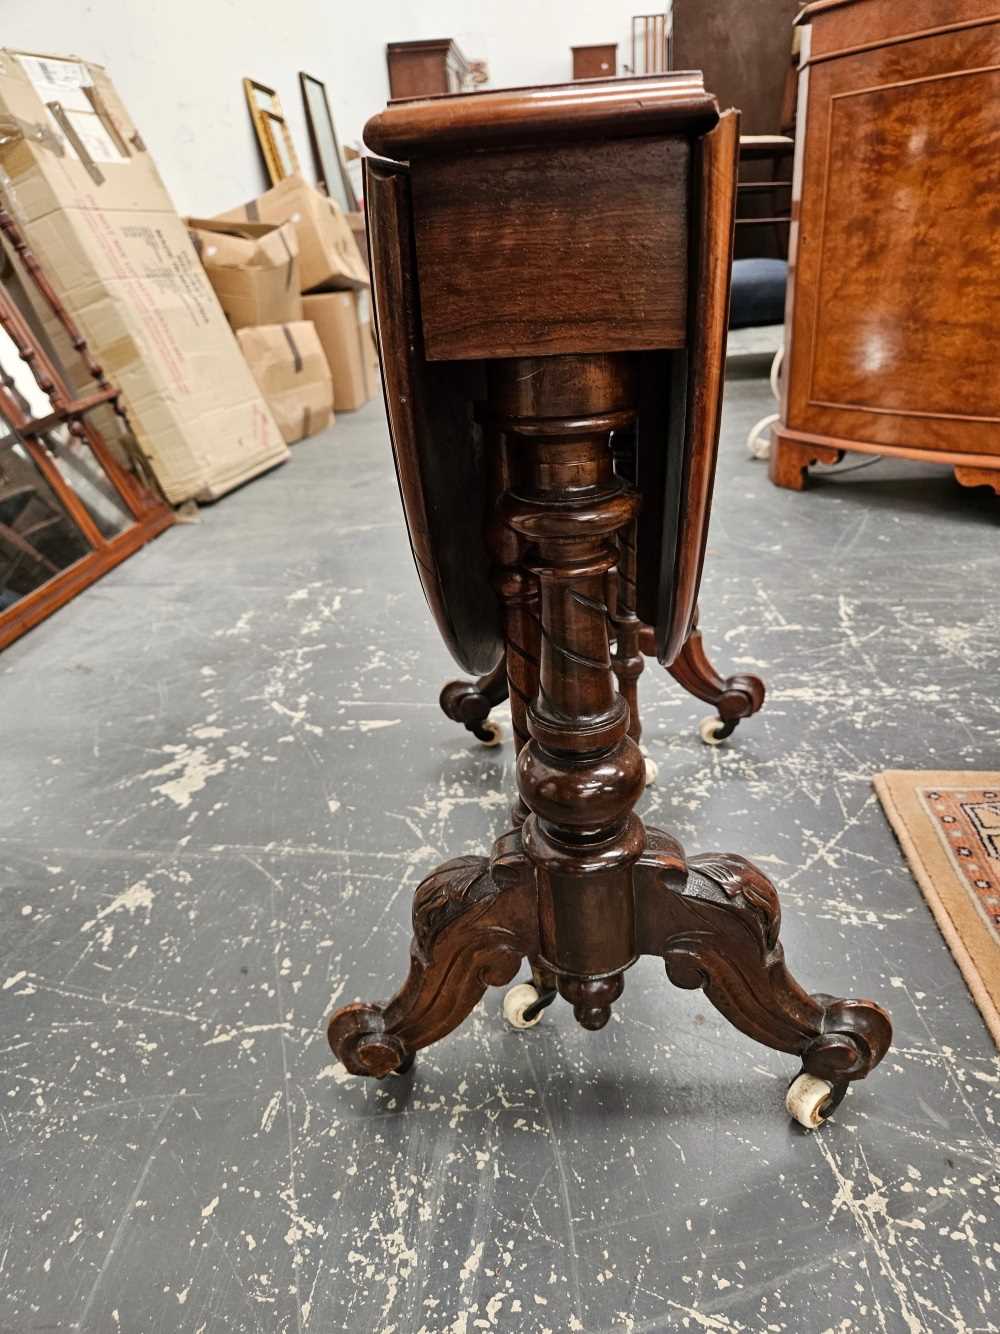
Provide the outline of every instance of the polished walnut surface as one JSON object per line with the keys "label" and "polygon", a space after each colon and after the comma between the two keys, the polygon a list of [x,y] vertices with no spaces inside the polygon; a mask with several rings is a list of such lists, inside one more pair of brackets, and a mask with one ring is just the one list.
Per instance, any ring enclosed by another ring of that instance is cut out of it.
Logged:
{"label": "polished walnut surface", "polygon": [[[632,964],[644,953],[659,956],[676,986],[702,989],[730,1022],[754,1039],[801,1056],[804,1075],[821,1082],[827,1109],[879,1062],[890,1043],[889,1017],[874,1003],[807,994],[783,966],[777,893],[760,871],[732,853],[686,859],[674,837],[646,827],[634,810],[645,783],[635,685],[651,637],[661,660],[694,691],[716,698],[728,691],[699,651],[696,618],[719,431],[738,149],[738,116],[721,115],[696,75],[441,99],[391,107],[368,125],[368,143],[407,161],[366,160],[366,194],[374,309],[397,472],[418,573],[445,642],[463,667],[484,673],[484,698],[505,671],[515,737],[518,794],[510,826],[487,857],[459,857],[426,876],[414,895],[410,975],[390,1002],[346,1005],[329,1022],[329,1043],[349,1072],[379,1076],[407,1070],[416,1051],[452,1032],[492,985],[505,985],[528,960],[540,1008],[561,994],[589,1030],[605,1026]],[[742,717],[762,702],[749,677]],[[458,683],[454,711],[476,688]]]}
{"label": "polished walnut surface", "polygon": [[[686,212],[690,153],[686,140],[650,137],[635,141],[626,160],[615,142],[566,142],[551,152],[530,147],[477,154],[473,162],[437,157],[414,165],[412,175],[418,267],[428,272],[447,273],[447,281],[426,287],[422,307],[427,356],[433,360],[587,351],[629,351],[683,346],[687,322]],[[530,269],[531,283],[512,282],[512,273]],[[545,170],[540,169],[539,153],[546,152]],[[585,199],[580,194],[581,180],[588,184]]]}
{"label": "polished walnut surface", "polygon": [[995,223],[1000,186],[1000,13],[994,1],[856,0],[840,4],[819,3],[808,8],[794,202],[798,223],[793,245],[788,317],[790,339],[784,403],[771,474],[782,484],[799,485],[810,446],[833,452],[851,448],[925,456],[959,467],[959,480],[982,481],[981,472],[1000,467],[1000,369],[993,347],[1000,320],[1000,230]]}
{"label": "polished walnut surface", "polygon": [[589,82],[585,87],[573,83],[420,99],[391,105],[366,123],[365,142],[376,153],[401,160],[468,150],[474,152],[495,145],[511,148],[548,140],[590,139],[594,141],[668,132],[673,127],[681,127],[685,133],[708,131],[718,120],[718,103],[705,89],[700,71],[679,71],[674,73]]}

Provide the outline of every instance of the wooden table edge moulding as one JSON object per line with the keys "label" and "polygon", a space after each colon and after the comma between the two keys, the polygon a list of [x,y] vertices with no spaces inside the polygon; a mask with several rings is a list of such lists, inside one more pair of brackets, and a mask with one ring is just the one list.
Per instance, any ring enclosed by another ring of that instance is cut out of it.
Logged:
{"label": "wooden table edge moulding", "polygon": [[995,202],[1000,183],[1000,0],[815,0],[800,12],[801,47],[780,420],[773,429],[769,468],[773,484],[801,492],[813,464],[837,464],[847,451],[950,466],[958,484],[1000,491],[1000,374],[994,348],[1000,308],[1000,259]]}
{"label": "wooden table edge moulding", "polygon": [[[720,113],[696,72],[398,102],[368,122],[365,187],[375,319],[394,456],[417,571],[444,642],[466,672],[488,675],[505,663],[515,732],[518,795],[510,826],[486,857],[459,857],[431,872],[415,890],[409,976],[388,1003],[349,1003],[328,1020],[330,1047],[350,1073],[380,1077],[407,1071],[417,1050],[443,1038],[463,1021],[490,986],[507,986],[527,959],[533,979],[508,991],[503,1010],[515,1027],[530,1027],[558,994],[571,1003],[577,1022],[594,1031],[607,1023],[629,967],[643,954],[660,956],[674,985],[703,991],[723,1015],[747,1036],[802,1061],[786,1099],[792,1116],[813,1127],[883,1058],[892,1037],[888,1016],[875,1002],[808,993],[784,967],[777,893],[762,871],[730,852],[687,858],[673,835],[645,826],[633,810],[646,782],[634,708],[644,622],[666,667],[674,665],[694,627],[718,440],[728,306],[739,117]],[[634,480],[614,471],[615,435],[635,432]]]}

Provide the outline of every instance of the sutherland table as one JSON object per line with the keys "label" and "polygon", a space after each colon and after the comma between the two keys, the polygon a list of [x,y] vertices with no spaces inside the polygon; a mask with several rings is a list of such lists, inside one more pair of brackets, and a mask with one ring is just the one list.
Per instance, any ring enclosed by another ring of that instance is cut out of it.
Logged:
{"label": "sutherland table", "polygon": [[[756,1041],[800,1056],[803,1068],[788,1090],[790,1111],[815,1126],[885,1054],[892,1036],[888,1016],[874,1002],[808,994],[793,980],[782,961],[777,893],[764,875],[738,855],[714,854],[687,859],[672,835],[645,827],[633,809],[645,783],[634,706],[644,624],[663,665],[672,666],[691,637],[705,545],[719,426],[738,144],[738,118],[720,113],[697,73],[398,102],[367,124],[366,143],[386,160],[366,159],[366,197],[374,307],[393,448],[414,557],[427,599],[447,646],[466,671],[489,674],[505,661],[516,740],[519,800],[490,857],[459,857],[431,873],[415,891],[410,976],[390,1002],[348,1004],[328,1021],[331,1047],[350,1073],[381,1076],[408,1070],[416,1050],[448,1035],[492,986],[508,984],[526,958],[534,980],[509,992],[504,1010],[516,1026],[528,1026],[559,993],[585,1028],[602,1028],[638,955],[660,955],[675,986],[701,989],[729,1021]],[[614,470],[615,438],[634,432],[634,484]]]}

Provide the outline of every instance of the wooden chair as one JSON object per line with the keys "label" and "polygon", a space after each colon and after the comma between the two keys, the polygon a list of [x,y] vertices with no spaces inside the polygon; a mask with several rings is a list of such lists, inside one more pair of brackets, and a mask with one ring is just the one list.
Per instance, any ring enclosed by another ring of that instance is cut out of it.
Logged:
{"label": "wooden chair", "polygon": [[[509,984],[527,959],[534,979],[508,993],[504,1010],[515,1026],[528,1027],[559,993],[585,1028],[602,1028],[639,954],[659,955],[674,985],[699,989],[747,1036],[802,1059],[787,1105],[804,1124],[816,1125],[886,1053],[892,1031],[879,1005],[806,993],[784,968],[777,893],[761,871],[731,853],[687,858],[672,835],[645,826],[633,810],[645,784],[634,703],[645,623],[661,663],[672,666],[691,637],[705,545],[719,425],[738,146],[737,116],[721,116],[697,73],[435,98],[394,105],[367,124],[365,141],[386,160],[366,159],[366,193],[374,308],[396,466],[417,570],[444,641],[466,672],[489,676],[505,660],[514,723],[519,796],[510,827],[487,857],[460,857],[433,871],[415,891],[410,976],[390,1002],[348,1004],[329,1020],[330,1045],[348,1072],[379,1076],[408,1070],[416,1051],[453,1031],[491,986]],[[636,430],[635,484],[614,471],[613,435]]]}

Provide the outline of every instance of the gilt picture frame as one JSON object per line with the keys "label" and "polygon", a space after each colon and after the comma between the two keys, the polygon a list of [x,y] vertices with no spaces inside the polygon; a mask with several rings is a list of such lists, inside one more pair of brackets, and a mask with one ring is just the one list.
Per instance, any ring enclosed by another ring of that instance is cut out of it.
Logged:
{"label": "gilt picture frame", "polygon": [[279,96],[275,90],[246,76],[243,80],[243,87],[252,122],[271,185],[275,185],[301,169],[291,134],[284,115]]}

